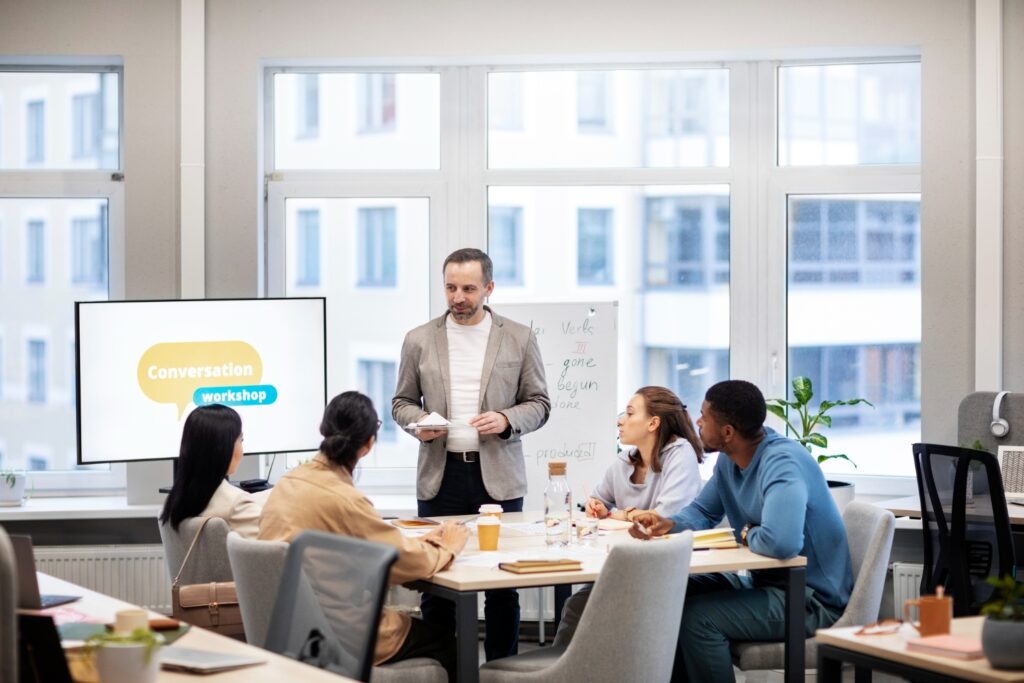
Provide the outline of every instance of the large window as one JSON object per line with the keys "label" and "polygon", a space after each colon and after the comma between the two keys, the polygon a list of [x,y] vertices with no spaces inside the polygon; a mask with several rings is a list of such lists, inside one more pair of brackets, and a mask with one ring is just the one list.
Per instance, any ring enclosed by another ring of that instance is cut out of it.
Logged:
{"label": "large window", "polygon": [[108,256],[105,206],[101,205],[98,215],[91,217],[76,217],[71,219],[70,232],[71,283],[76,285],[86,285],[96,288],[105,289],[107,284],[107,260]]}

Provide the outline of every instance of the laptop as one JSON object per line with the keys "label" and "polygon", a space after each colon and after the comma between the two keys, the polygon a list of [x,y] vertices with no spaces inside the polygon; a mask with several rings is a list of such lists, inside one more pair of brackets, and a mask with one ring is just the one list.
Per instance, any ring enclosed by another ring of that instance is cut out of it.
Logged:
{"label": "laptop", "polygon": [[18,580],[18,608],[37,610],[77,601],[82,596],[60,595],[40,595],[31,538],[31,536],[9,535],[15,555]]}

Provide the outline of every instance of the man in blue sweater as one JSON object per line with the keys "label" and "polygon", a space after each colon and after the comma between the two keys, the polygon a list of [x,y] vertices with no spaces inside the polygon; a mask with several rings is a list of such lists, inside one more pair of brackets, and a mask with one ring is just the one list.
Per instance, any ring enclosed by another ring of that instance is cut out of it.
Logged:
{"label": "man in blue sweater", "polygon": [[[763,395],[756,386],[740,379],[717,383],[706,392],[698,425],[705,452],[720,451],[713,476],[695,500],[677,515],[666,519],[649,512],[637,516],[631,535],[640,538],[716,527],[725,516],[739,530],[738,540],[758,554],[783,559],[801,555],[807,557],[805,626],[807,635],[833,624],[845,608],[852,588],[851,564],[844,525],[816,460],[798,443],[762,426],[767,413]],[[765,570],[746,576],[731,574],[693,575],[689,581],[676,654],[672,681],[715,682],[734,681],[730,641],[784,641],[785,612],[782,579]]]}

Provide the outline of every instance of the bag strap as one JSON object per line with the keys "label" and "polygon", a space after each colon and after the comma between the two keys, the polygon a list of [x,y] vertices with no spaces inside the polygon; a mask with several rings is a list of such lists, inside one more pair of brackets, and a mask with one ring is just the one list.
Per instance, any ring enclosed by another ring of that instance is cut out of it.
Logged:
{"label": "bag strap", "polygon": [[188,549],[183,559],[177,575],[173,578],[172,586],[177,586],[181,575],[183,573],[191,554],[197,543],[206,525],[213,517],[206,517],[196,532]]}

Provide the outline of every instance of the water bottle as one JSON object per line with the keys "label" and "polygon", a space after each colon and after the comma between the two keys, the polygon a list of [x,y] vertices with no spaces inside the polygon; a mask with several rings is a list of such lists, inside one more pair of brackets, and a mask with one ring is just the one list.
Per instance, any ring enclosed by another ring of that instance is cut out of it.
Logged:
{"label": "water bottle", "polygon": [[572,493],[566,475],[566,463],[561,461],[553,461],[548,463],[548,470],[549,478],[544,493],[545,517],[544,515],[546,545],[551,546],[564,547],[570,543],[572,523],[571,517],[572,505]]}

